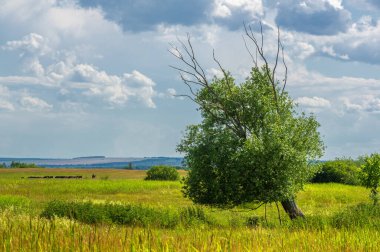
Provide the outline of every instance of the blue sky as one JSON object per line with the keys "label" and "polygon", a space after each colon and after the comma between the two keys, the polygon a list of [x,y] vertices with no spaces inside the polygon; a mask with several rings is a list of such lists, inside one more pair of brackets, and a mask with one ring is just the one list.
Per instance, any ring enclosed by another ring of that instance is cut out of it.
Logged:
{"label": "blue sky", "polygon": [[242,39],[243,21],[255,26],[260,19],[265,25],[265,50],[270,58],[275,49],[276,26],[280,26],[289,72],[288,91],[299,105],[299,109],[308,113],[314,113],[321,125],[320,130],[327,148],[324,159],[346,156],[354,157],[380,151],[380,2],[376,0],[285,0],[281,1],[243,0],[160,0],[0,0],[0,156],[21,157],[70,157],[92,155],[104,155],[114,157],[179,156],[175,149],[187,124],[198,123],[201,118],[190,100],[176,98],[172,95],[186,93],[186,87],[181,83],[178,73],[168,66],[179,64],[168,51],[170,44],[190,34],[199,59],[210,77],[219,73],[212,59],[212,48],[225,68],[229,69],[237,80],[244,80],[252,65]]}

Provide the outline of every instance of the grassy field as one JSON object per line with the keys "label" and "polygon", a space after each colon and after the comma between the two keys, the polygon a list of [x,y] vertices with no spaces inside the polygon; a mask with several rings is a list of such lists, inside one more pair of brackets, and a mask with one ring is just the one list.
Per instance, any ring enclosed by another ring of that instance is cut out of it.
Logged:
{"label": "grassy field", "polygon": [[[275,203],[252,211],[241,208],[225,210],[196,206],[181,195],[181,182],[144,181],[145,171],[101,169],[92,170],[76,169],[0,169],[0,251],[380,251],[380,208],[371,206],[368,196],[369,192],[362,187],[333,184],[309,184],[297,196],[298,204],[307,216],[305,220],[290,222],[284,213],[280,208],[281,225]],[[40,215],[47,212],[59,216],[59,210],[52,208],[54,204],[67,209],[80,209],[64,217],[45,218]],[[80,175],[84,179],[27,179],[28,176],[45,176]],[[114,213],[118,218],[110,217],[109,212]],[[96,178],[92,180],[91,175],[96,173]]]}

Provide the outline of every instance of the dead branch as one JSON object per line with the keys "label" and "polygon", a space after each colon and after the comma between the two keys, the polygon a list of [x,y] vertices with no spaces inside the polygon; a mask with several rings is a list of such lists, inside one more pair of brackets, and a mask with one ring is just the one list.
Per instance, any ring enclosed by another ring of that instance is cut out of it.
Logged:
{"label": "dead branch", "polygon": [[[273,90],[273,94],[276,104],[278,103],[277,90],[277,86],[278,84],[276,78],[276,72],[280,58],[280,51],[282,58],[282,62],[285,69],[285,76],[284,76],[282,89],[281,95],[283,94],[287,81],[287,67],[284,56],[284,48],[282,44],[281,39],[280,30],[278,26],[277,31],[277,46],[276,55],[272,71],[270,69],[268,60],[264,52],[264,41],[263,26],[260,21],[260,27],[261,43],[259,43],[254,33],[251,25],[244,24],[245,35],[253,42],[254,47],[261,59],[264,63],[265,67],[265,72]],[[248,48],[248,47],[246,42],[244,38],[245,47]],[[252,53],[247,49],[249,52],[252,59]]]}
{"label": "dead branch", "polygon": [[[168,51],[184,64],[185,68],[169,66],[179,72],[182,80],[188,87],[192,96],[188,95],[183,95],[183,97],[191,98],[191,100],[199,105],[203,109],[211,114],[216,119],[221,119],[229,121],[228,125],[232,125],[231,129],[240,136],[246,137],[247,133],[247,129],[243,125],[240,118],[239,113],[235,113],[235,111],[230,111],[226,108],[224,103],[212,87],[207,79],[207,77],[204,69],[197,60],[189,34],[185,43],[177,37],[177,39],[183,50],[184,54],[175,45],[171,44],[171,50]],[[214,108],[224,113],[225,117],[223,118],[216,115],[210,108],[210,104],[203,103],[196,99],[197,91],[193,88],[198,85],[202,88],[207,88],[210,92],[217,108]],[[217,59],[213,50],[213,58],[222,72],[227,86],[231,94],[232,92],[231,85],[228,72],[223,68],[221,64]],[[191,78],[186,78],[185,75],[187,75]]]}

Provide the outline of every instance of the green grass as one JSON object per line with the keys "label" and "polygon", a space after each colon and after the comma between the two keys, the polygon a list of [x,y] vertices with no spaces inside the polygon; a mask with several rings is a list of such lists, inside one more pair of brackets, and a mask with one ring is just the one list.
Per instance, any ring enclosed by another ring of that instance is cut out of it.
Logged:
{"label": "green grass", "polygon": [[[309,184],[297,196],[297,203],[307,216],[306,220],[289,221],[284,212],[280,211],[282,222],[280,226],[275,204],[267,205],[266,218],[264,205],[255,211],[241,209],[223,210],[196,206],[181,195],[181,182],[153,181],[144,181],[145,171],[111,170],[27,169],[0,169],[0,251],[183,251],[377,251],[380,246],[380,208],[372,206],[368,196],[369,192],[364,187],[335,184]],[[44,175],[81,175],[88,178],[78,180],[38,179],[27,179],[22,177]],[[91,179],[92,172],[97,175],[96,179]]]}

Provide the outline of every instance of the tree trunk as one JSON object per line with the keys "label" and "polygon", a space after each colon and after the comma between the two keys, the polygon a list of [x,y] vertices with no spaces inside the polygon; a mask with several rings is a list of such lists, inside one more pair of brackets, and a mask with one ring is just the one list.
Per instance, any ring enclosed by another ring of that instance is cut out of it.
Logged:
{"label": "tree trunk", "polygon": [[286,213],[287,213],[291,220],[295,219],[299,217],[305,217],[303,213],[300,208],[299,209],[294,199],[292,198],[285,200],[281,202],[282,205]]}

